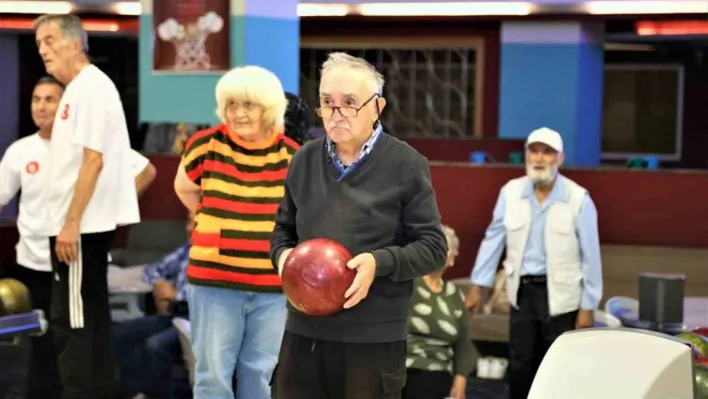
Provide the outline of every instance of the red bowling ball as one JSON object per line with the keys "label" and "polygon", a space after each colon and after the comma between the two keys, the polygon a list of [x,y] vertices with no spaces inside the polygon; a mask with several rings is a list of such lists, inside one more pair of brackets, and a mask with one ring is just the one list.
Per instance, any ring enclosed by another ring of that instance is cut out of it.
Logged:
{"label": "red bowling ball", "polygon": [[329,316],[343,309],[343,305],[346,301],[345,292],[351,285],[356,274],[355,270],[347,268],[348,261],[352,259],[351,253],[342,245],[332,240],[319,238],[305,241],[296,246],[286,259],[283,268],[281,279],[284,293],[291,305],[301,312],[313,316]]}

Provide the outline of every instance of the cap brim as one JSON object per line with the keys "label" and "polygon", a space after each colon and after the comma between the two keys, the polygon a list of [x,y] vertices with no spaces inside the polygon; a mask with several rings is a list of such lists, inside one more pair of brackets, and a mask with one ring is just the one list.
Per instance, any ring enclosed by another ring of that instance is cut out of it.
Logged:
{"label": "cap brim", "polygon": [[525,146],[527,149],[530,145],[538,143],[539,144],[543,144],[549,147],[555,151],[560,153],[563,150],[560,150],[553,145],[544,141],[530,141],[525,144]]}

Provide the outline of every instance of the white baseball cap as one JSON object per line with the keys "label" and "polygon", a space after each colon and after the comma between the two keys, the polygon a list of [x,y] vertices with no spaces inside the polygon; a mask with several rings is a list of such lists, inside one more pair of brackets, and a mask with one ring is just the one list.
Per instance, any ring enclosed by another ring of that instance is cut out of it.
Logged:
{"label": "white baseball cap", "polygon": [[560,134],[556,131],[553,130],[546,127],[542,127],[531,132],[528,137],[526,144],[526,147],[534,143],[542,143],[547,145],[559,153],[563,152],[563,141]]}

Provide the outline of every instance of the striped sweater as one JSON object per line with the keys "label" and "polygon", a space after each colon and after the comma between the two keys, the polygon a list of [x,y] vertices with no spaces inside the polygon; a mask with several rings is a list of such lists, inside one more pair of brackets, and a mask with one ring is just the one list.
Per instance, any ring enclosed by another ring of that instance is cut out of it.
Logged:
{"label": "striped sweater", "polygon": [[247,291],[282,292],[280,279],[269,258],[270,243],[269,238],[274,226],[275,215],[284,194],[285,179],[290,161],[299,145],[283,135],[274,133],[268,140],[256,143],[243,141],[236,134],[230,133],[225,124],[198,132],[187,141],[182,161],[187,176],[202,189],[202,198],[197,211],[187,274],[189,282],[196,285],[218,286]]}

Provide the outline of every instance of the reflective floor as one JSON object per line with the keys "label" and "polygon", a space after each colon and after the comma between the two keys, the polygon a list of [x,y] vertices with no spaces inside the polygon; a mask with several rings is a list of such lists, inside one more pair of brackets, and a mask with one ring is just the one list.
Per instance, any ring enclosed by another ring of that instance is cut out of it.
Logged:
{"label": "reflective floor", "polygon": [[471,379],[468,384],[467,399],[508,399],[508,387],[506,382],[502,381]]}
{"label": "reflective floor", "polygon": [[18,346],[11,343],[0,341],[0,371],[0,399],[25,399],[24,394],[24,388],[21,383],[25,377],[25,366],[28,349],[26,345],[22,345]]}
{"label": "reflective floor", "polygon": [[[4,342],[0,342],[0,399],[25,399],[24,395],[22,382],[25,377],[25,366],[28,349],[27,344],[16,345]],[[502,381],[491,381],[475,379],[471,379],[469,385],[467,395],[467,399],[507,399],[507,385]]]}

